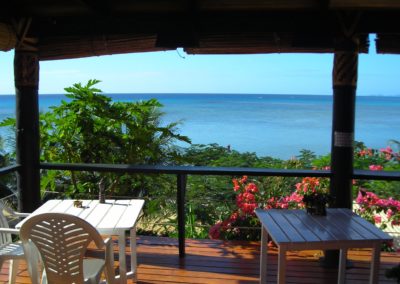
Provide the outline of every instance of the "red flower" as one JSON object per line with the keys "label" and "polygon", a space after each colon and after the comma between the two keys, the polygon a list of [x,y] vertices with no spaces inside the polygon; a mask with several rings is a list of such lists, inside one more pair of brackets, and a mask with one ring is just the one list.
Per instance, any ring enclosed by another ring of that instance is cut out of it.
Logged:
{"label": "red flower", "polygon": [[248,191],[254,193],[258,192],[258,189],[255,183],[250,183],[248,184],[247,184],[245,188],[247,192]]}
{"label": "red flower", "polygon": [[370,170],[375,171],[383,170],[383,166],[379,165],[370,165],[369,168]]}
{"label": "red flower", "polygon": [[239,190],[240,188],[240,186],[237,179],[233,179],[232,181],[234,185],[233,189],[234,189],[235,192]]}
{"label": "red flower", "polygon": [[219,239],[220,235],[220,231],[222,224],[222,222],[220,221],[218,222],[210,228],[209,233],[209,238],[212,239]]}

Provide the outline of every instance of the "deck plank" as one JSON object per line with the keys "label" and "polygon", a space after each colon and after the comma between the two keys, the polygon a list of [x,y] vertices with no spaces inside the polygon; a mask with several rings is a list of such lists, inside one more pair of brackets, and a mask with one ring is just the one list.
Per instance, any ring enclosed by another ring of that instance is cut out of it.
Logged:
{"label": "deck plank", "polygon": [[[187,256],[183,259],[179,259],[177,239],[142,236],[139,236],[137,241],[138,245],[138,284],[174,283],[187,284],[191,283],[212,284],[249,284],[258,283],[259,263],[259,242],[206,240],[187,240],[186,245]],[[318,260],[322,253],[318,251],[293,251],[288,253],[287,276],[287,283],[322,283],[327,284],[336,283],[337,269],[325,269],[320,266]],[[368,283],[371,251],[367,249],[349,251],[349,258],[354,266],[346,271],[346,283]],[[379,274],[379,283],[397,283],[384,277],[385,270],[400,262],[400,254],[382,252],[381,257],[381,268]],[[276,283],[277,253],[276,248],[270,248],[268,255],[268,283]],[[26,284],[31,283],[26,268],[26,264],[22,261],[17,277],[17,284]],[[7,283],[8,275],[8,265],[6,261],[0,272],[0,283]],[[91,251],[92,256],[98,252]]]}

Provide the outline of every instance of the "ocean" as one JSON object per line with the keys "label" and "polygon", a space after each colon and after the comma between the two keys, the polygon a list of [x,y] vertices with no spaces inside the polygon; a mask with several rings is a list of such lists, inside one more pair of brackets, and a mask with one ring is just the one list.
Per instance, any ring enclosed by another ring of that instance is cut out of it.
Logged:
{"label": "ocean", "polygon": [[[203,144],[216,143],[241,152],[254,152],[259,156],[269,156],[285,159],[298,155],[302,149],[310,150],[319,155],[329,154],[331,145],[332,105],[332,96],[300,95],[229,94],[228,94],[106,94],[116,101],[129,101],[146,100],[152,98],[158,99],[164,106],[161,110],[165,113],[162,124],[178,121],[182,121],[178,132],[187,136],[196,144]],[[385,148],[391,139],[400,141],[400,97],[370,96],[357,96],[355,139],[364,142],[368,147],[377,148]],[[15,116],[15,97],[10,95],[0,96],[0,120]],[[64,95],[39,95],[40,111],[47,111],[50,106],[59,105]],[[0,135],[4,136],[11,135],[0,129]],[[188,144],[179,144],[183,146]]]}

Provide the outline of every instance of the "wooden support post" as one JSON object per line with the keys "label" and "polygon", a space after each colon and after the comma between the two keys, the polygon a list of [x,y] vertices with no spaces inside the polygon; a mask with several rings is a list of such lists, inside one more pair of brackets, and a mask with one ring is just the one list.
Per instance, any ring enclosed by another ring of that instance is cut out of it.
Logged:
{"label": "wooden support post", "polygon": [[352,208],[352,185],[353,163],[353,152],[355,120],[355,102],[357,82],[358,56],[358,41],[350,38],[342,38],[337,44],[334,57],[333,78],[333,112],[332,135],[331,162],[331,169],[332,175],[330,183],[330,191],[334,198],[332,206],[338,208]]}
{"label": "wooden support post", "polygon": [[[336,208],[352,208],[352,193],[353,155],[355,119],[355,102],[357,82],[358,58],[358,40],[350,37],[342,37],[337,43],[335,48],[333,72],[333,111],[332,134],[331,159],[331,169],[332,175],[330,181],[330,192],[334,199],[330,206]],[[337,267],[339,262],[339,250],[329,250],[325,252],[325,258],[323,264],[326,267]]]}
{"label": "wooden support post", "polygon": [[178,174],[177,177],[177,202],[178,224],[178,228],[179,250],[179,255],[182,259],[185,255],[185,201],[186,189],[187,175],[183,174]]}
{"label": "wooden support post", "polygon": [[17,50],[15,51],[14,64],[14,70],[16,94],[16,156],[17,163],[21,165],[21,169],[17,172],[17,183],[19,210],[26,212],[31,212],[37,208],[41,204],[40,193],[40,171],[39,167],[40,149],[39,117],[38,94],[39,72],[39,62],[37,53],[33,51]]}

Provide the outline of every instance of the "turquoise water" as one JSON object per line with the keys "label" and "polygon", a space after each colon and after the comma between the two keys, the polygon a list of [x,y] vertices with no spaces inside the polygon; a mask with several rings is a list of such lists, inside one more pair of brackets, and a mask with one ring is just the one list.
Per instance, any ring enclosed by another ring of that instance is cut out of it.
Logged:
{"label": "turquoise water", "polygon": [[[145,100],[156,97],[164,106],[163,110],[165,114],[163,124],[181,120],[180,133],[189,136],[193,143],[217,143],[224,146],[230,145],[233,150],[255,152],[261,156],[270,156],[287,159],[298,154],[301,149],[311,150],[320,155],[330,153],[332,114],[332,96],[280,95],[270,95],[194,94],[108,94],[116,101],[128,101]],[[381,148],[385,147],[390,139],[400,140],[400,97],[359,96],[357,99],[355,140],[366,142],[368,147]],[[14,115],[15,110],[15,96],[0,96],[0,119]],[[41,111],[47,110],[49,106],[58,105],[65,96],[59,95],[40,95],[39,102]]]}

